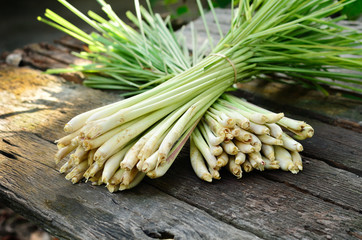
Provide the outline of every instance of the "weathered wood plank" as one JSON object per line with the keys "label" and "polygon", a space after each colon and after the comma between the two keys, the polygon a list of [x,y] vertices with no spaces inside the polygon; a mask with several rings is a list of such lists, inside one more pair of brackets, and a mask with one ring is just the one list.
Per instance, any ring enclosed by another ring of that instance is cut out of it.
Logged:
{"label": "weathered wood plank", "polygon": [[21,77],[17,77],[15,69],[2,69],[0,81],[9,81],[0,86],[1,101],[0,112],[0,200],[27,217],[39,223],[53,234],[63,238],[76,239],[142,239],[153,238],[206,239],[215,238],[220,239],[224,237],[232,239],[257,239],[255,235],[231,226],[188,204],[170,196],[145,183],[134,190],[118,194],[111,194],[103,187],[92,186],[88,183],[73,185],[57,172],[53,159],[56,149],[52,141],[62,135],[62,126],[73,115],[114,100],[117,96],[77,85],[62,82],[59,78],[43,75],[38,71],[27,69],[19,69]]}
{"label": "weathered wood plank", "polygon": [[[253,233],[263,238],[272,239],[351,239],[362,236],[362,215],[356,211],[343,208],[328,201],[323,200],[297,188],[290,186],[286,178],[281,177],[286,183],[271,181],[263,177],[263,173],[257,172],[246,174],[239,180],[227,172],[223,171],[221,180],[210,183],[203,182],[195,176],[189,177],[187,172],[192,171],[187,158],[180,158],[163,178],[146,181],[177,198],[204,210],[216,217],[228,222],[236,227]],[[295,175],[290,174],[295,184],[306,180],[302,173]],[[350,200],[359,199],[362,195],[357,193],[355,198]],[[317,181],[316,175],[312,181]],[[314,171],[312,168],[305,171]],[[322,181],[323,175],[318,181]],[[354,185],[354,189],[359,186]],[[308,184],[304,182],[299,184]]]}
{"label": "weathered wood plank", "polygon": [[345,209],[351,209],[362,214],[362,202],[360,199],[362,195],[362,179],[357,175],[344,170],[333,167],[321,161],[316,160],[312,158],[303,157],[304,170],[296,176],[288,172],[278,171],[266,171],[261,174],[269,179],[270,179],[290,185],[302,192],[304,191],[307,193],[337,205]]}
{"label": "weathered wood plank", "polygon": [[120,194],[111,194],[105,188],[92,186],[88,183],[81,183],[74,186],[56,171],[52,158],[54,145],[32,134],[24,132],[2,133],[0,161],[0,199],[27,217],[36,221],[53,234],[62,238],[75,239],[140,239],[163,238],[192,239],[209,239],[213,238],[220,239],[224,237],[228,239],[258,239],[255,235],[235,228],[211,216],[203,211],[176,199],[144,183],[132,191],[124,192]]}

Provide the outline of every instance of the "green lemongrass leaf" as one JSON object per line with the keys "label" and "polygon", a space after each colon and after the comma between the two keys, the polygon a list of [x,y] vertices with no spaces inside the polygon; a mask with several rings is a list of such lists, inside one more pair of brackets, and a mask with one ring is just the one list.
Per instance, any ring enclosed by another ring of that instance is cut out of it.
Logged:
{"label": "green lemongrass leaf", "polygon": [[37,18],[37,19],[42,22],[47,24],[59,30],[64,32],[69,35],[77,39],[78,39],[83,42],[90,45],[94,43],[89,39],[82,36],[62,26],[52,22],[40,17]]}

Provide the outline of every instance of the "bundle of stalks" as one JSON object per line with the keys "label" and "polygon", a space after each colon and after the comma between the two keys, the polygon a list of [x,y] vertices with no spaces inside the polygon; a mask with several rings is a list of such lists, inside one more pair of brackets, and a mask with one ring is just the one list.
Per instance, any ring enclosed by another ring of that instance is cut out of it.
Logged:
{"label": "bundle of stalks", "polygon": [[196,129],[191,134],[190,148],[191,150],[190,154],[191,164],[197,176],[203,180],[210,182],[214,179],[220,179],[220,168],[225,167],[234,175],[238,178],[241,178],[243,172],[249,172],[255,169],[260,171],[278,169],[291,172],[295,174],[303,169],[302,159],[299,153],[303,150],[303,146],[289,135],[293,135],[300,140],[312,137],[314,133],[313,127],[304,122],[285,117],[283,113],[274,113],[243,100],[228,94],[223,94],[208,110],[201,120]]}
{"label": "bundle of stalks", "polygon": [[[236,81],[248,81],[256,76],[266,76],[272,72],[295,78],[295,83],[321,88],[320,82],[359,91],[362,89],[344,83],[347,82],[361,84],[362,75],[350,73],[342,75],[327,70],[337,67],[360,71],[362,64],[361,59],[339,55],[346,53],[357,56],[362,50],[355,47],[361,40],[362,33],[335,25],[335,20],[324,18],[342,9],[344,3],[314,0],[303,1],[293,0],[274,0],[240,1],[238,10],[233,11],[233,17],[230,31],[213,49],[211,54],[202,59],[203,49],[195,45],[191,57],[158,15],[148,12],[136,3],[136,17],[129,13],[130,19],[139,27],[139,33],[122,22],[103,0],[98,0],[111,20],[107,21],[91,12],[88,17],[80,13],[64,0],[60,0],[63,4],[96,29],[99,33],[87,34],[48,10],[47,15],[53,21],[41,20],[71,34],[87,43],[92,52],[78,55],[96,62],[89,66],[73,67],[73,71],[96,72],[98,87],[111,88],[117,86],[117,82],[107,82],[110,77],[120,82],[120,88],[131,86],[130,91],[136,96],[80,114],[69,121],[64,128],[68,135],[57,141],[59,149],[56,158],[57,163],[73,151],[69,159],[61,168],[61,172],[69,172],[65,177],[75,183],[84,178],[96,184],[105,183],[110,191],[123,190],[137,185],[145,175],[154,178],[164,175],[191,134],[191,154],[192,164],[207,170],[212,177],[218,178],[218,166],[228,165],[230,169],[239,168],[256,168],[260,170],[277,166],[295,172],[301,169],[298,151],[302,147],[280,129],[290,130],[299,140],[313,135],[313,130],[309,125],[290,119],[224,94]],[[244,130],[251,139],[239,140]],[[207,165],[196,161],[201,155],[205,158]],[[218,142],[211,150],[202,150],[206,147]],[[339,82],[324,81],[325,76]],[[247,154],[242,164],[242,153]],[[241,177],[237,170],[233,170],[237,176]],[[275,159],[270,156],[273,151]]]}

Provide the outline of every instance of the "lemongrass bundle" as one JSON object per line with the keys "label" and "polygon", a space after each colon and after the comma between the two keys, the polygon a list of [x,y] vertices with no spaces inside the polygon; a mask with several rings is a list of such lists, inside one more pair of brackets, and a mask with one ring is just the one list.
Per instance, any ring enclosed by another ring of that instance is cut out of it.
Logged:
{"label": "lemongrass bundle", "polygon": [[[197,176],[203,180],[210,182],[212,181],[211,171],[220,171],[221,167],[226,166],[229,171],[238,178],[242,177],[243,169],[248,172],[254,169],[261,171],[267,170],[278,169],[291,172],[295,174],[303,169],[302,160],[300,154],[304,147],[290,136],[295,134],[299,140],[312,137],[314,133],[313,128],[305,122],[292,119],[285,117],[283,113],[275,113],[254,105],[244,100],[228,94],[223,94],[208,110],[195,130],[191,135],[191,153],[190,155],[191,163],[196,162],[198,164],[191,164],[193,169]],[[228,121],[237,123],[233,125],[228,124],[219,117],[217,117],[222,115],[230,120]],[[221,145],[223,151],[216,153],[212,150]],[[216,164],[210,163],[210,159],[217,159]],[[219,124],[218,131],[215,131],[215,124]],[[213,141],[216,137],[219,141],[217,142]],[[219,175],[214,179],[220,179]],[[193,154],[198,151],[200,154]],[[214,115],[215,111],[219,115]]]}
{"label": "lemongrass bundle", "polygon": [[[195,45],[192,59],[159,16],[148,12],[136,3],[136,16],[127,14],[139,29],[139,33],[121,21],[103,0],[99,1],[110,20],[106,20],[91,12],[88,17],[79,12],[64,0],[60,0],[63,4],[96,29],[98,33],[87,34],[50,11],[45,14],[55,22],[39,19],[58,28],[87,43],[91,52],[78,55],[96,61],[93,65],[74,67],[73,71],[95,72],[99,87],[107,88],[108,78],[115,85],[114,78],[121,82],[119,86],[138,95],[76,116],[67,123],[64,129],[69,135],[59,140],[57,162],[75,150],[62,169],[74,183],[83,177],[97,184],[105,183],[110,191],[127,189],[136,185],[145,175],[154,178],[164,175],[191,134],[192,154],[192,165],[200,169],[197,175],[207,181],[220,178],[219,169],[225,165],[239,179],[244,171],[280,168],[294,172],[301,170],[300,145],[285,134],[283,128],[291,131],[299,139],[313,136],[313,129],[308,125],[270,112],[257,106],[240,102],[224,94],[222,100],[218,98],[237,81],[250,80],[251,77],[274,73],[295,77],[300,83],[318,86],[322,82],[359,91],[362,89],[347,85],[342,82],[361,83],[362,76],[357,74],[337,74],[327,70],[334,67],[358,70],[362,67],[360,59],[344,57],[341,53],[357,55],[362,51],[354,46],[361,43],[361,33],[337,26],[334,21],[325,18],[341,9],[344,4],[332,1],[263,0],[259,1],[241,1],[232,21],[231,29],[204,59],[199,60],[200,52]],[[340,82],[327,82],[319,77],[336,79]],[[211,149],[206,148],[212,143],[218,145]],[[146,87],[153,88],[144,92]]]}

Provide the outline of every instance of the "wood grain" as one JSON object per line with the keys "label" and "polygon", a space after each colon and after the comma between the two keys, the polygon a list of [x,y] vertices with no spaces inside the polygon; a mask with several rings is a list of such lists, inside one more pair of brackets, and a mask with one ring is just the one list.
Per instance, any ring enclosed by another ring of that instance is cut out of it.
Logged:
{"label": "wood grain", "polygon": [[[58,174],[53,158],[56,151],[56,147],[53,141],[62,135],[62,127],[73,115],[120,98],[114,94],[105,93],[62,81],[61,79],[43,74],[39,71],[27,69],[2,69],[0,82],[5,79],[16,81],[24,87],[24,91],[0,87],[0,93],[3,97],[0,112],[0,197],[1,201],[39,224],[54,235],[67,239],[146,239],[157,238],[202,239],[221,238],[225,237],[229,239],[258,239],[255,235],[236,228],[210,215],[206,212],[173,197],[145,183],[131,191],[114,194],[109,193],[105,187],[93,186],[89,183],[82,183],[75,185],[64,179],[64,175]],[[35,80],[42,76],[42,83],[32,88]],[[22,77],[16,78],[19,73]]]}

